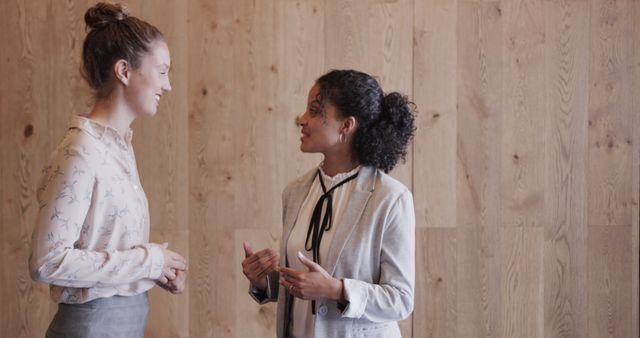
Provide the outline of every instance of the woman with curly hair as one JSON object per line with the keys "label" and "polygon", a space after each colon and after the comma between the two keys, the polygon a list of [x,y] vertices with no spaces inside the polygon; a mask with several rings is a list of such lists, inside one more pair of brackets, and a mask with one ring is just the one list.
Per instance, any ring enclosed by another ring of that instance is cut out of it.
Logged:
{"label": "woman with curly hair", "polygon": [[414,134],[414,106],[406,97],[396,92],[384,94],[377,81],[367,74],[351,70],[334,70],[319,78],[309,92],[306,112],[296,121],[301,128],[301,152],[321,153],[325,156],[321,164],[288,185],[283,193],[283,235],[279,254],[268,248],[254,253],[248,242],[243,243],[246,257],[242,262],[243,272],[250,282],[250,294],[261,304],[277,300],[277,337],[401,337],[397,321],[406,318],[413,309],[415,273],[415,217],[411,192],[402,184],[386,174],[406,155],[406,148]]}

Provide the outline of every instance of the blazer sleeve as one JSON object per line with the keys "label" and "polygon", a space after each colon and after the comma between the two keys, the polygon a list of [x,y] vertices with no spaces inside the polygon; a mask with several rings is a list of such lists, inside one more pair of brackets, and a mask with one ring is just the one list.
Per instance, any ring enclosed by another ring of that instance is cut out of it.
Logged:
{"label": "blazer sleeve", "polygon": [[250,284],[249,289],[249,294],[254,300],[260,304],[265,304],[271,302],[277,302],[278,297],[279,285],[279,271],[272,271],[267,277],[267,290],[262,290]]}
{"label": "blazer sleeve", "polygon": [[401,320],[409,316],[413,309],[415,277],[415,216],[413,202],[411,193],[407,189],[395,202],[389,212],[385,225],[381,249],[380,268],[380,278],[379,283],[375,284],[353,279],[343,279],[345,297],[348,303],[342,313],[342,317],[353,318],[362,318],[374,322],[384,322]]}

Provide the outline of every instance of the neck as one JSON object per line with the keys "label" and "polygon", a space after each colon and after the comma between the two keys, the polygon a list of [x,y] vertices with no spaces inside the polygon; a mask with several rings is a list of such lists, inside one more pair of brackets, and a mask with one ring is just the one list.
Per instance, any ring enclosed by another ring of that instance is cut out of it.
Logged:
{"label": "neck", "polygon": [[113,128],[124,138],[129,129],[131,124],[135,118],[134,114],[132,114],[126,105],[120,100],[110,98],[102,99],[97,101],[94,106],[88,117],[91,119]]}
{"label": "neck", "polygon": [[334,176],[340,173],[348,172],[354,169],[359,165],[358,161],[354,160],[350,153],[340,153],[338,154],[324,154],[324,160],[322,165],[322,169],[324,173],[330,176]]}

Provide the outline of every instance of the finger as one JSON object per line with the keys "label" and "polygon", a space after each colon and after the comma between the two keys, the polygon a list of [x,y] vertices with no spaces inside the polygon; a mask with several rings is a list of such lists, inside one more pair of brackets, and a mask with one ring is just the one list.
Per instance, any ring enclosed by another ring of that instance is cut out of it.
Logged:
{"label": "finger", "polygon": [[306,257],[299,251],[298,251],[297,255],[300,262],[304,265],[310,270],[308,271],[319,271],[318,266],[319,265]]}
{"label": "finger", "polygon": [[169,257],[170,256],[172,260],[181,262],[186,264],[186,259],[181,255],[176,252],[169,250],[168,249],[169,253]]}
{"label": "finger", "polygon": [[268,249],[264,249],[257,252],[256,251],[254,255],[257,259],[262,260],[268,259],[270,258],[279,255],[276,253],[271,249],[267,248]]}
{"label": "finger", "polygon": [[171,267],[180,270],[186,270],[187,268],[187,264],[185,259],[181,256],[177,254],[171,256]]}
{"label": "finger", "polygon": [[277,254],[273,254],[273,255],[263,257],[258,261],[260,265],[265,266],[272,266],[273,264],[273,262],[277,262],[279,260],[279,256]]}
{"label": "finger", "polygon": [[163,289],[167,291],[171,291],[171,289],[166,285],[162,284],[158,282],[157,285]]}
{"label": "finger", "polygon": [[159,281],[163,286],[168,283],[168,281],[167,277],[163,275],[159,280]]}
{"label": "finger", "polygon": [[289,289],[291,288],[293,284],[290,282],[286,280],[282,279],[281,278],[280,283],[284,288]]}
{"label": "finger", "polygon": [[184,271],[178,270],[176,273],[176,280],[181,283],[183,283],[186,279],[186,272]]}
{"label": "finger", "polygon": [[269,274],[270,272],[274,270],[272,266],[266,266],[258,273],[257,273],[255,278],[258,279],[262,279],[266,278]]}
{"label": "finger", "polygon": [[260,262],[262,260],[269,259],[269,258],[274,256],[276,254],[270,249],[264,249],[254,253],[250,256],[244,259],[242,264],[245,266],[253,265]]}
{"label": "finger", "polygon": [[281,267],[283,268],[280,268],[280,274],[286,276],[291,276],[296,278],[300,276],[303,272],[293,269],[285,267]]}
{"label": "finger", "polygon": [[244,241],[243,244],[243,246],[245,254],[245,258],[247,258],[253,255],[253,251],[248,241]]}
{"label": "finger", "polygon": [[164,275],[167,279],[172,281],[173,280],[176,278],[175,272],[170,269],[166,269],[162,272],[164,272]]}
{"label": "finger", "polygon": [[176,286],[172,292],[174,294],[179,294],[183,293],[183,292],[185,288],[185,284],[183,283],[179,284],[181,285],[176,285]]}
{"label": "finger", "polygon": [[273,269],[276,265],[271,262],[274,260],[277,262],[278,258],[277,256],[262,258],[258,259],[256,254],[255,254],[249,258],[250,262],[243,266],[248,270],[253,271],[261,271],[266,267],[272,268]]}

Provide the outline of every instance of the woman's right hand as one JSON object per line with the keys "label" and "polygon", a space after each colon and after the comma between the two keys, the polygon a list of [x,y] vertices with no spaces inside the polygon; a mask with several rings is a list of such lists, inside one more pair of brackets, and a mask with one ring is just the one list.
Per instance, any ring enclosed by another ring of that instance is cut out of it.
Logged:
{"label": "woman's right hand", "polygon": [[164,260],[163,271],[162,275],[159,280],[160,283],[165,284],[176,279],[176,271],[178,270],[187,271],[187,263],[186,259],[179,254],[175,252],[168,249],[168,243],[164,243],[159,246],[163,254]]}
{"label": "woman's right hand", "polygon": [[245,258],[242,262],[243,273],[251,283],[254,286],[262,290],[266,290],[267,286],[267,276],[272,270],[277,270],[280,256],[271,249],[267,248],[254,253],[250,245],[246,240],[243,243],[245,254]]}

